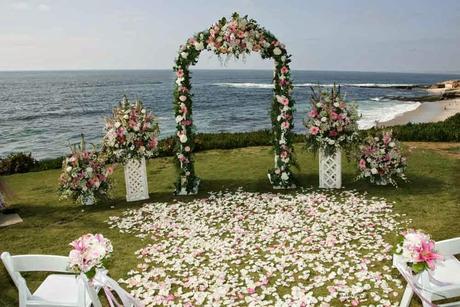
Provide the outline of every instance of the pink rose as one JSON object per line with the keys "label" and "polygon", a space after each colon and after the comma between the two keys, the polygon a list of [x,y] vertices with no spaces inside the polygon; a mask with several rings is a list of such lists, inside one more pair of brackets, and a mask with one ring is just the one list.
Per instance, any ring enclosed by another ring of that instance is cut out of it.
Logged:
{"label": "pink rose", "polygon": [[179,99],[181,102],[185,102],[187,99],[187,97],[183,95],[181,95],[180,97],[179,95]]}
{"label": "pink rose", "polygon": [[329,136],[332,137],[336,137],[337,135],[337,131],[336,130],[332,130],[329,132]]}
{"label": "pink rose", "polygon": [[314,126],[312,126],[311,128],[310,126],[309,132],[310,130],[310,134],[315,135],[317,135],[320,130],[318,127]]}
{"label": "pink rose", "polygon": [[315,108],[311,110],[308,114],[309,117],[314,118],[318,115],[317,109]]}
{"label": "pink rose", "polygon": [[184,75],[184,73],[182,69],[180,68],[179,68],[176,73],[176,75],[178,78],[182,78]]}
{"label": "pink rose", "polygon": [[281,71],[282,74],[286,74],[290,71],[289,70],[286,66],[283,66],[280,71]]}
{"label": "pink rose", "polygon": [[290,125],[288,121],[285,121],[281,123],[281,128],[284,129],[289,129]]}
{"label": "pink rose", "polygon": [[190,146],[185,146],[184,150],[187,152],[190,152],[191,150]]}
{"label": "pink rose", "polygon": [[359,163],[359,167],[362,171],[363,170],[366,168],[366,161],[364,159],[360,159]]}
{"label": "pink rose", "polygon": [[337,113],[335,112],[331,112],[331,119],[333,120],[337,120],[339,117]]}
{"label": "pink rose", "polygon": [[150,139],[147,145],[147,146],[149,149],[153,149],[157,147],[158,143],[158,140],[155,138],[151,138],[153,139]]}

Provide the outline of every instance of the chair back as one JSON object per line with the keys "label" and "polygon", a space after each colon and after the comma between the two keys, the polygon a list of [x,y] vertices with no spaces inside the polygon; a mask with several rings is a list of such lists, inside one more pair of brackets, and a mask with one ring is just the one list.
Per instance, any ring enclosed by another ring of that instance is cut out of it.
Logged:
{"label": "chair back", "polygon": [[30,291],[25,280],[20,273],[21,271],[16,268],[15,261],[14,257],[7,252],[3,252],[1,255],[2,262],[3,262],[6,269],[18,290],[19,294],[19,306],[25,306],[27,299],[32,296]]}
{"label": "chair back", "polygon": [[[51,272],[72,273],[68,268],[68,257],[51,255],[19,255],[11,256],[9,252],[4,252],[1,254],[1,258],[19,293],[19,307],[27,306],[27,304],[33,297],[27,285],[26,280],[22,277],[21,272],[31,272],[36,271]],[[78,295],[77,306],[89,306],[92,302],[94,307],[101,307],[101,303],[98,298],[97,293],[93,287],[88,284],[88,280],[84,274],[81,275],[78,281],[79,286]]]}

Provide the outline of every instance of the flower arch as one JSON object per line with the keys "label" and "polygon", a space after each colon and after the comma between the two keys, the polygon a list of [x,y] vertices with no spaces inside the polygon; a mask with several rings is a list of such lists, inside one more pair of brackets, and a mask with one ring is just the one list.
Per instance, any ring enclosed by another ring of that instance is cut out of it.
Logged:
{"label": "flower arch", "polygon": [[194,145],[194,128],[192,118],[192,102],[190,66],[196,64],[200,53],[204,50],[212,51],[220,57],[224,55],[238,57],[253,52],[259,52],[263,59],[272,58],[275,64],[273,81],[274,91],[272,103],[271,119],[273,136],[272,140],[274,153],[274,168],[268,171],[268,178],[275,188],[291,188],[295,187],[290,167],[294,163],[293,155],[292,136],[294,103],[291,94],[293,88],[289,66],[291,60],[283,44],[279,42],[273,34],[258,25],[256,21],[245,16],[241,18],[238,13],[234,13],[230,19],[222,18],[208,29],[198,33],[187,40],[185,44],[181,46],[173,68],[177,76],[174,88],[174,109],[177,128],[176,156],[179,176],[176,186],[176,195],[197,194],[200,179],[195,175],[193,155]]}

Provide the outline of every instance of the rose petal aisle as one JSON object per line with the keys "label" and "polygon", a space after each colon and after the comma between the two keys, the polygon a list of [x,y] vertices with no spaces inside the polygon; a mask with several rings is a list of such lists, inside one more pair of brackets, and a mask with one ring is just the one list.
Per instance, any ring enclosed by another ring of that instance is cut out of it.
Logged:
{"label": "rose petal aisle", "polygon": [[392,206],[383,199],[371,198],[352,191],[318,193],[306,191],[293,194],[250,193],[240,191],[214,193],[205,199],[197,199],[190,202],[160,203],[147,204],[137,210],[129,209],[120,217],[110,217],[109,224],[121,231],[143,238],[149,243],[136,253],[140,261],[137,268],[129,272],[125,281],[132,294],[148,306],[159,305],[178,305],[187,306],[208,305],[247,306],[353,306],[362,305],[397,306],[401,284],[396,274],[392,275],[391,263],[392,245],[384,239],[388,236],[395,236],[401,228],[398,215],[392,212]]}

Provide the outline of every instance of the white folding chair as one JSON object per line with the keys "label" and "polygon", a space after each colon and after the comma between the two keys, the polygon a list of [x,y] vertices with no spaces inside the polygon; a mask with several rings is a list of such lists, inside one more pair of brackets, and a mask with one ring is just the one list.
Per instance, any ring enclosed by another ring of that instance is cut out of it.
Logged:
{"label": "white folding chair", "polygon": [[[428,301],[431,302],[440,300],[460,297],[460,261],[454,256],[460,254],[460,237],[436,242],[436,250],[443,256],[444,260],[437,263],[435,270],[431,272],[425,271],[420,274],[407,283],[412,282],[419,293],[426,301],[422,299],[423,307],[432,306]],[[413,289],[409,283],[406,287],[400,306],[405,307],[409,306],[414,293]],[[404,268],[400,255],[394,255],[393,261],[396,268],[400,271],[403,276],[408,275],[403,272]],[[458,301],[437,305],[440,306],[460,306],[460,300]]]}
{"label": "white folding chair", "polygon": [[[99,289],[95,289],[89,285],[84,275],[80,277],[68,271],[68,257],[63,256],[45,255],[20,255],[12,256],[7,252],[2,252],[1,258],[19,293],[19,307],[26,307],[30,306],[39,307],[55,307],[59,306],[72,307],[87,307],[92,304],[96,307],[100,307],[101,303],[98,298],[97,293]],[[41,285],[37,289],[33,295],[27,286],[26,280],[22,277],[21,272],[32,272],[34,271],[53,272],[68,273],[66,274],[54,274],[48,275]]]}

